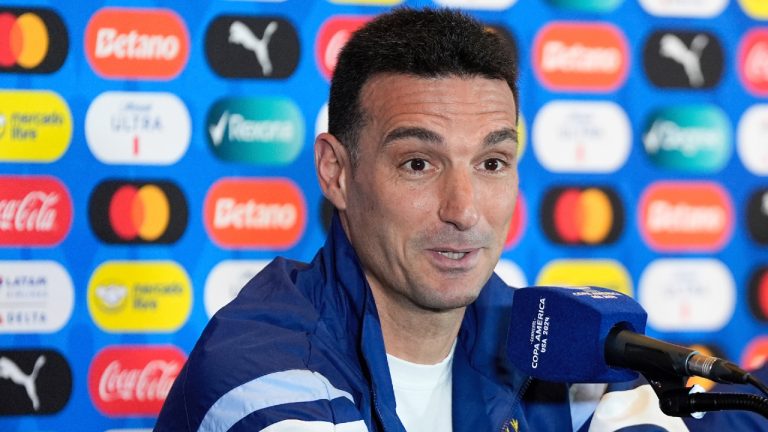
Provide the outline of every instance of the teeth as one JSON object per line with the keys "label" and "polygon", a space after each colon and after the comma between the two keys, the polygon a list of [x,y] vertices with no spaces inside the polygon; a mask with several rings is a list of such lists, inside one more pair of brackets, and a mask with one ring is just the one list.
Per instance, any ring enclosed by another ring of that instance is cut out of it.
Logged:
{"label": "teeth", "polygon": [[464,257],[467,253],[461,252],[440,251],[439,254],[450,259],[454,260],[458,260]]}

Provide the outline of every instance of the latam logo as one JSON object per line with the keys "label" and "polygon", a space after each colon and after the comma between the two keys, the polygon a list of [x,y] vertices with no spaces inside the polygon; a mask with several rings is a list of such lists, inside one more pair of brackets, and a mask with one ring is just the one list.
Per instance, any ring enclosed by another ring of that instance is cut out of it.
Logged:
{"label": "latam logo", "polygon": [[638,299],[648,314],[648,323],[657,330],[666,332],[681,331],[718,331],[730,321],[734,313],[736,302],[736,284],[730,271],[721,261],[714,259],[659,259],[651,263],[641,275],[638,288]]}
{"label": "latam logo", "polygon": [[617,194],[611,189],[599,187],[555,187],[546,192],[541,205],[542,228],[549,239],[556,243],[570,245],[596,245],[613,243],[618,239],[623,230],[625,217],[623,206]]}
{"label": "latam logo", "polygon": [[747,297],[750,311],[755,318],[762,322],[768,322],[768,266],[763,265],[754,270],[750,276],[747,291]]}
{"label": "latam logo", "polygon": [[65,326],[71,317],[74,306],[74,286],[69,274],[61,265],[53,261],[33,261],[0,261],[0,334],[17,333],[53,333]]}
{"label": "latam logo", "polygon": [[746,14],[754,19],[760,20],[764,20],[768,19],[768,3],[762,0],[739,0],[739,4]]}
{"label": "latam logo", "polygon": [[654,85],[664,88],[711,88],[718,84],[722,76],[724,61],[723,49],[721,43],[713,33],[709,32],[677,31],[663,30],[653,32],[646,41],[643,53],[645,73]]}
{"label": "latam logo", "polygon": [[173,11],[166,9],[142,9],[107,7],[99,10],[90,18],[85,31],[85,52],[90,65],[97,74],[105,78],[126,79],[170,80],[180,73],[188,60],[190,43],[187,29],[182,19]]}
{"label": "latam logo", "polygon": [[135,181],[108,180],[101,183],[93,190],[89,202],[88,209],[91,228],[101,240],[107,243],[130,244],[140,244],[153,243],[170,244],[176,242],[186,230],[188,215],[187,203],[181,190],[173,183],[169,181],[143,182]]}
{"label": "latam logo", "polygon": [[505,259],[500,259],[494,269],[494,272],[508,285],[512,287],[523,287],[528,286],[527,280],[523,271],[517,264],[512,261]]}
{"label": "latam logo", "polygon": [[743,84],[747,90],[757,96],[768,96],[768,29],[759,28],[748,31],[741,41],[739,46],[738,55],[738,69],[739,75]]}
{"label": "latam logo", "polygon": [[0,246],[54,246],[60,243],[66,236],[71,228],[73,215],[73,204],[67,188],[57,179],[49,176],[0,176]]}
{"label": "latam logo", "polygon": [[192,286],[186,271],[177,263],[170,261],[109,261],[100,265],[94,272],[89,281],[87,298],[89,311],[95,323],[103,330],[109,332],[174,332],[186,322],[192,307]]}
{"label": "latam logo", "polygon": [[242,288],[257,274],[269,264],[270,260],[226,260],[217,264],[208,275],[205,282],[204,295],[204,303],[206,312],[209,319],[220,309],[235,298]]}
{"label": "latam logo", "polygon": [[638,208],[638,220],[640,233],[645,242],[654,250],[664,252],[713,252],[721,249],[729,240],[733,231],[734,219],[733,205],[728,194],[719,184],[711,182],[657,182],[648,187],[643,193]]}
{"label": "latam logo", "polygon": [[66,405],[71,397],[72,391],[72,371],[67,361],[59,352],[48,349],[33,349],[15,350],[0,350],[0,416],[31,415],[48,415],[60,412]]}
{"label": "latam logo", "polygon": [[533,148],[537,158],[547,170],[556,172],[591,173],[613,173],[624,165],[630,153],[632,140],[632,131],[629,119],[623,109],[613,102],[602,101],[598,102],[584,101],[555,101],[547,103],[538,113],[533,124]]}
{"label": "latam logo", "polygon": [[56,93],[51,91],[9,91],[0,90],[0,155],[0,161],[17,162],[38,162],[49,163],[58,160],[67,150],[71,142],[73,121],[69,107],[64,99]]}
{"label": "latam logo", "polygon": [[296,68],[300,57],[300,46],[297,32],[293,25],[285,19],[276,17],[259,17],[226,15],[217,17],[210,23],[205,35],[205,53],[209,66],[220,76],[231,78],[286,78],[292,75]]}
{"label": "latam logo", "polygon": [[617,261],[608,259],[584,259],[582,260],[554,260],[545,265],[541,270],[536,280],[535,286],[598,286],[611,289],[633,297],[633,287],[631,278],[625,267]]}
{"label": "latam logo", "polygon": [[748,231],[752,239],[759,244],[764,245],[768,245],[768,188],[762,188],[752,193],[748,201],[746,210]]}
{"label": "latam logo", "polygon": [[332,16],[323,23],[318,31],[315,44],[315,55],[318,68],[322,75],[328,80],[332,77],[337,61],[338,56],[343,47],[355,31],[373,18],[369,16]]}
{"label": "latam logo", "polygon": [[522,192],[518,192],[517,198],[515,207],[510,224],[510,226],[504,246],[505,249],[509,249],[518,243],[525,229],[527,218],[527,206],[523,197]]}
{"label": "latam logo", "polygon": [[622,4],[624,0],[549,0],[550,3],[557,7],[571,10],[596,13],[606,13],[612,11]]}
{"label": "latam logo", "polygon": [[709,18],[717,16],[724,10],[728,3],[728,0],[640,0],[640,4],[646,11],[652,15],[664,17],[701,18]]}
{"label": "latam logo", "polygon": [[107,347],[96,354],[89,368],[88,375],[88,389],[92,402],[98,411],[107,417],[153,417],[159,413],[172,385],[186,361],[186,355],[176,347],[170,345],[160,346],[119,346]]}
{"label": "latam logo", "polygon": [[626,40],[620,30],[611,24],[599,23],[556,22],[546,25],[536,36],[533,54],[534,69],[537,77],[544,86],[552,90],[563,91],[582,91],[605,92],[613,91],[623,84],[629,67],[629,53]]}
{"label": "latam logo", "polygon": [[748,171],[756,175],[761,176],[768,176],[768,146],[765,145],[765,137],[768,136],[768,104],[757,104],[748,108],[744,113],[739,121],[737,135],[737,150],[741,161]]}
{"label": "latam logo", "polygon": [[652,162],[659,167],[679,171],[697,173],[714,173],[720,171],[729,161],[733,151],[731,124],[723,110],[714,105],[680,105],[662,108],[652,114],[647,122],[642,139],[646,153]]}
{"label": "latam logo", "polygon": [[511,7],[518,0],[435,0],[436,3],[442,6],[449,7],[468,9],[502,10]]}
{"label": "latam logo", "polygon": [[28,8],[0,8],[0,72],[23,73],[51,73],[60,69],[66,58],[69,48],[69,40],[67,30],[61,18],[52,9]]}
{"label": "latam logo", "polygon": [[169,165],[178,161],[186,152],[190,143],[191,131],[191,122],[190,115],[184,103],[174,94],[162,92],[158,93],[142,92],[110,92],[101,94],[93,100],[86,113],[85,128],[86,141],[90,150],[99,161],[106,164],[126,164]]}
{"label": "latam logo", "polygon": [[225,161],[259,164],[272,164],[283,165],[292,162],[300,152],[305,138],[304,119],[297,105],[290,99],[280,97],[264,98],[228,98],[217,101],[209,110],[207,118],[208,141],[211,149],[216,156]]}
{"label": "latam logo", "polygon": [[741,362],[742,367],[748,370],[754,370],[762,367],[768,360],[768,336],[758,336],[750,341],[742,353]]}
{"label": "latam logo", "polygon": [[225,178],[216,182],[207,193],[204,205],[204,216],[205,226],[212,240],[221,247],[233,248],[289,249],[300,239],[305,228],[307,211],[304,197],[300,189],[290,179],[265,179]]}

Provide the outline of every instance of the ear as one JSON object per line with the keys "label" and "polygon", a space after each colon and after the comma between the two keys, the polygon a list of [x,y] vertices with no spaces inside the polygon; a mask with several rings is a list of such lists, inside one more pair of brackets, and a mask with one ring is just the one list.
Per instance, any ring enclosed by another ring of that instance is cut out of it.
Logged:
{"label": "ear", "polygon": [[347,187],[346,183],[351,167],[347,150],[336,137],[328,133],[322,133],[317,136],[314,146],[316,170],[321,190],[325,196],[338,210],[346,210],[347,194]]}

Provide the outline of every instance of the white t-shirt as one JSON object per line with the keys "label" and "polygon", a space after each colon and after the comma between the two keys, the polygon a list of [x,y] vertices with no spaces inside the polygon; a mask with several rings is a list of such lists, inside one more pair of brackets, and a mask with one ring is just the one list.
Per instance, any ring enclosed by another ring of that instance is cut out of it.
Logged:
{"label": "white t-shirt", "polygon": [[412,432],[452,432],[452,365],[455,346],[455,342],[449,354],[441,363],[433,365],[427,365],[412,363],[387,354],[387,358],[394,390],[397,414],[407,431]]}

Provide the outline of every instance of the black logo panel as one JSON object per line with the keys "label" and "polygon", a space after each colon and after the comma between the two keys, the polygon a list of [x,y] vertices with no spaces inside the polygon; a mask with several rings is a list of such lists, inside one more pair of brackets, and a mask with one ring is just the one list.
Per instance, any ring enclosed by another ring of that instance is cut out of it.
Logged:
{"label": "black logo panel", "polygon": [[763,245],[768,245],[768,189],[760,189],[752,194],[748,201],[746,213],[747,217],[747,223],[748,231],[752,239],[756,242]]}
{"label": "black logo panel", "polygon": [[658,87],[669,88],[687,88],[698,89],[711,88],[718,84],[722,76],[724,64],[724,57],[722,45],[715,35],[709,32],[675,31],[655,31],[648,39],[645,45],[643,55],[645,72],[651,82]]}
{"label": "black logo panel", "polygon": [[72,391],[72,375],[70,366],[60,354],[52,350],[0,350],[0,415],[34,415],[51,414],[61,411],[70,399]]}
{"label": "black logo panel", "polygon": [[[0,72],[21,73],[39,73],[48,74],[59,70],[65,61],[69,48],[68,32],[61,18],[52,9],[28,8],[0,8],[0,15],[4,15],[3,21],[0,25]],[[14,34],[17,38],[17,45],[12,48],[9,42]]]}

